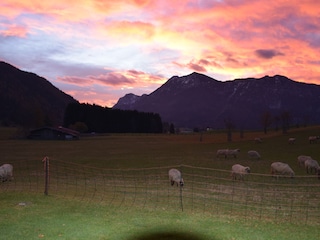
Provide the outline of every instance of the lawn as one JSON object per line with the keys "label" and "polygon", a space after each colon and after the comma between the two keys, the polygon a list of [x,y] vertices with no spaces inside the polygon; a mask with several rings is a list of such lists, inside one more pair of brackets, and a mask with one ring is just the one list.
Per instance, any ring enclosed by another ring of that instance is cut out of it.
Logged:
{"label": "lawn", "polygon": [[9,194],[0,198],[1,204],[1,222],[0,227],[1,239],[70,239],[116,239],[120,240],[139,239],[211,239],[215,240],[277,239],[281,240],[319,239],[319,231],[318,226],[311,226],[300,224],[276,223],[265,221],[250,221],[228,216],[216,216],[212,214],[185,213],[180,211],[168,211],[159,209],[141,208],[118,208],[80,201],[37,195],[19,193],[21,194]]}

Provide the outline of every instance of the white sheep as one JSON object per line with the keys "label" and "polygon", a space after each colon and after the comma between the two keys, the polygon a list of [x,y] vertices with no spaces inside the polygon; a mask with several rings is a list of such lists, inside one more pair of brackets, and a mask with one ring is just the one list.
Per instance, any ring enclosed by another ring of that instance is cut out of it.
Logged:
{"label": "white sheep", "polygon": [[177,186],[183,187],[184,185],[184,181],[183,179],[180,171],[176,169],[170,169],[168,173],[169,175],[169,180],[172,186],[173,186],[176,182]]}
{"label": "white sheep", "polygon": [[249,150],[248,152],[248,156],[249,158],[260,159],[261,157],[261,156],[257,151],[253,150]]}
{"label": "white sheep", "polygon": [[304,164],[305,164],[305,168],[307,173],[309,174],[310,173],[312,174],[314,170],[315,175],[316,174],[318,173],[320,168],[319,164],[316,160],[312,159],[307,159]]}
{"label": "white sheep", "polygon": [[298,161],[298,165],[301,167],[304,167],[305,165],[305,161],[309,159],[312,159],[311,156],[301,155],[297,157]]}
{"label": "white sheep", "polygon": [[294,144],[296,140],[296,138],[292,138],[292,137],[288,139],[288,143],[290,144]]}
{"label": "white sheep", "polygon": [[291,176],[289,177],[293,178],[295,174],[293,170],[291,168],[287,163],[279,162],[273,162],[271,165],[271,173],[274,177],[274,175],[287,176]]}
{"label": "white sheep", "polygon": [[228,149],[227,152],[226,156],[234,156],[232,157],[237,158],[238,153],[239,155],[240,149]]}
{"label": "white sheep", "polygon": [[236,179],[243,180],[244,178],[244,176],[250,173],[250,167],[246,166],[243,166],[239,164],[235,164],[234,166],[233,164],[231,171],[231,175],[233,180],[238,180]]}
{"label": "white sheep", "polygon": [[310,144],[315,143],[317,143],[317,140],[320,139],[320,137],[318,136],[309,136],[309,138],[308,139]]}
{"label": "white sheep", "polygon": [[258,137],[257,137],[254,139],[255,143],[262,143],[262,139]]}
{"label": "white sheep", "polygon": [[223,156],[225,159],[227,156],[228,149],[219,149],[218,151],[217,149],[216,157],[219,158],[221,156]]}
{"label": "white sheep", "polygon": [[0,181],[5,182],[5,181],[9,181],[13,180],[13,166],[10,164],[2,164],[4,165],[0,166]]}

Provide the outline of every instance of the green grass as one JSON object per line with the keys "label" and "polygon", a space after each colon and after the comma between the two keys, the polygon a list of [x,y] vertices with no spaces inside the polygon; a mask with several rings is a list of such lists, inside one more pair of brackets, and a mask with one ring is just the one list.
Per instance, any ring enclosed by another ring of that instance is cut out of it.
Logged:
{"label": "green grass", "polygon": [[[180,208],[169,206],[154,207],[157,203],[145,206],[141,205],[133,206],[129,204],[106,204],[79,198],[75,198],[67,193],[63,196],[55,195],[43,196],[42,185],[37,190],[23,189],[16,192],[0,191],[0,227],[1,239],[162,239],[153,237],[147,238],[149,235],[166,236],[176,235],[176,237],[166,239],[179,239],[178,236],[193,236],[197,239],[252,239],[319,239],[320,235],[319,226],[315,224],[293,223],[281,221],[277,222],[269,219],[243,218],[239,215],[219,214],[213,211],[194,210],[181,212]],[[200,142],[200,134],[174,135],[116,134],[101,136],[84,137],[77,141],[31,141],[11,138],[15,133],[15,129],[0,129],[0,141],[1,163],[7,162],[15,164],[24,161],[39,161],[40,168],[44,156],[49,156],[53,165],[55,160],[75,163],[92,167],[122,169],[169,166],[182,164],[198,167],[218,169],[229,171],[233,164],[238,163],[250,166],[253,173],[268,174],[270,170],[270,163],[274,161],[281,161],[289,163],[299,177],[305,175],[305,171],[297,166],[297,156],[302,154],[311,156],[316,159],[320,160],[319,144],[309,144],[306,138],[310,135],[319,135],[320,127],[291,129],[286,136],[278,132],[271,132],[266,135],[255,132],[246,132],[243,139],[239,138],[239,133],[233,133],[233,143],[226,142],[226,133],[211,133],[203,134]],[[241,148],[241,153],[237,159],[217,159],[215,155],[218,148]],[[251,160],[247,158],[246,152],[251,149],[258,150],[262,156],[262,160]],[[288,137],[297,137],[296,145],[288,145],[287,141]],[[262,144],[255,144],[252,140],[257,136],[264,138]],[[315,188],[319,190],[319,183],[317,182]]]}
{"label": "green grass", "polygon": [[[244,239],[279,239],[283,240],[306,239],[319,239],[319,233],[318,227],[283,223],[279,224],[265,221],[250,221],[228,216],[218,216],[207,214],[187,213],[171,211],[148,209],[138,209],[118,208],[92,203],[87,203],[71,200],[28,194],[9,194],[5,196],[1,196],[1,222],[0,227],[1,239],[69,239],[142,239],[148,235],[187,236],[189,240],[192,235],[196,239],[205,239],[228,240],[235,239],[239,240]],[[161,238],[149,237],[148,239],[163,239]],[[165,239],[180,239],[178,237]],[[27,203],[21,207],[20,203]]]}

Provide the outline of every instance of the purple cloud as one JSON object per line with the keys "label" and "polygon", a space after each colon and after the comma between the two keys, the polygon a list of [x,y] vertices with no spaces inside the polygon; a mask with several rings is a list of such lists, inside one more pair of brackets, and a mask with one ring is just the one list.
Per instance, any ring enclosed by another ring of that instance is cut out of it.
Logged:
{"label": "purple cloud", "polygon": [[259,50],[255,50],[255,53],[258,57],[266,59],[270,59],[276,56],[283,55],[283,53],[277,51],[272,49],[257,49]]}

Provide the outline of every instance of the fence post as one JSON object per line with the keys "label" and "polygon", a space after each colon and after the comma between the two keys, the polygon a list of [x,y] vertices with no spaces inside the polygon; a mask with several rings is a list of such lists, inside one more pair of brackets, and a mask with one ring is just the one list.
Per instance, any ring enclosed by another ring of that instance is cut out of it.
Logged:
{"label": "fence post", "polygon": [[181,209],[183,212],[183,203],[182,190],[182,186],[180,186],[180,201]]}
{"label": "fence post", "polygon": [[[183,188],[179,183],[180,193],[180,204],[182,212],[183,212],[183,203],[182,188]],[[182,173],[182,169],[183,165],[181,165],[180,168],[180,169]],[[182,179],[182,176],[181,177]]]}
{"label": "fence post", "polygon": [[45,187],[44,194],[47,195],[48,195],[49,179],[49,158],[46,156],[42,161],[44,164],[45,180]]}

